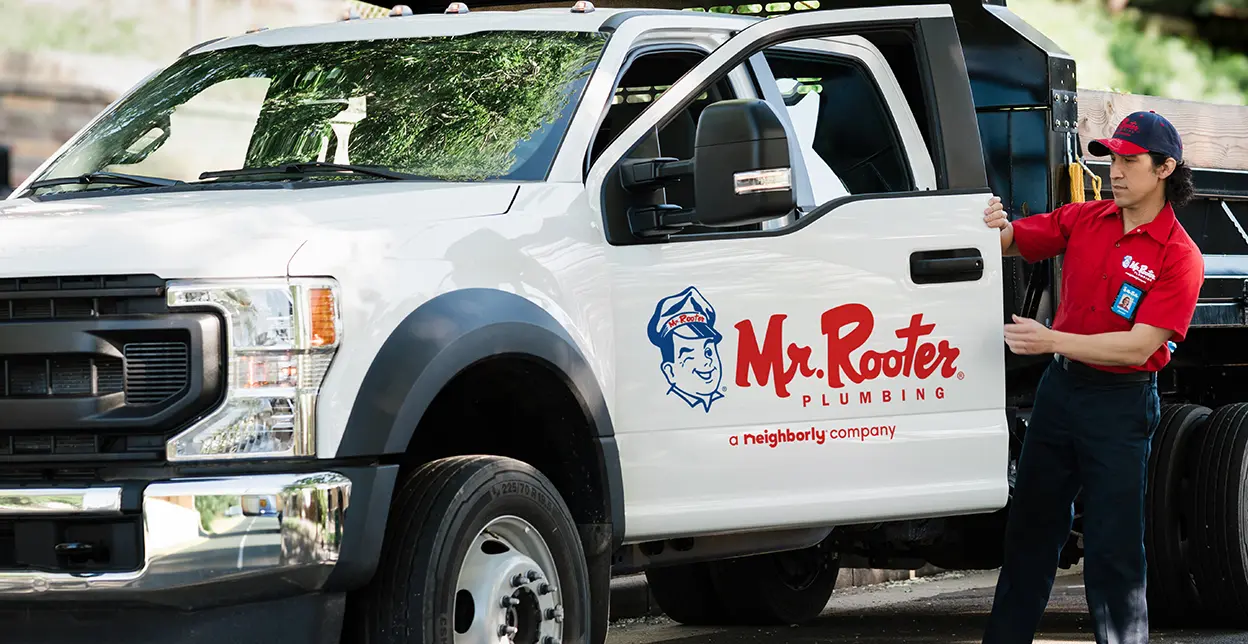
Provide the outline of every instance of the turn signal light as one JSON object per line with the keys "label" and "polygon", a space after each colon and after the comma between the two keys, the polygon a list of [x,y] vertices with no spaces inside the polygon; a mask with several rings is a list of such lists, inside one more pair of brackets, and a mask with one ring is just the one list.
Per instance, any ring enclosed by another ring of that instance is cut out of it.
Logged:
{"label": "turn signal light", "polygon": [[469,12],[469,8],[465,3],[459,2],[452,2],[447,8],[444,13],[449,14],[464,14]]}
{"label": "turn signal light", "polygon": [[309,289],[311,333],[311,344],[316,347],[331,346],[337,342],[336,314],[333,290],[326,288],[313,288]]}
{"label": "turn signal light", "polygon": [[395,5],[389,12],[389,17],[394,17],[409,16],[413,14],[412,9],[406,5]]}
{"label": "turn signal light", "polygon": [[573,6],[571,11],[574,13],[592,13],[595,9],[593,3],[586,0],[578,0]]}

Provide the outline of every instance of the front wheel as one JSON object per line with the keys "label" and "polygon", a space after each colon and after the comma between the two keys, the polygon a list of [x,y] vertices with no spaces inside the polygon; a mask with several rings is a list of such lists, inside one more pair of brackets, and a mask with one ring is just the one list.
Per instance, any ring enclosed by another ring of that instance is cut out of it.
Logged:
{"label": "front wheel", "polygon": [[586,641],[590,636],[589,573],[577,529],[564,501],[547,478],[526,463],[492,455],[447,458],[427,463],[408,474],[396,493],[377,572],[367,587],[350,602],[348,626],[359,642],[397,644],[466,644],[472,642],[518,642],[545,644]]}

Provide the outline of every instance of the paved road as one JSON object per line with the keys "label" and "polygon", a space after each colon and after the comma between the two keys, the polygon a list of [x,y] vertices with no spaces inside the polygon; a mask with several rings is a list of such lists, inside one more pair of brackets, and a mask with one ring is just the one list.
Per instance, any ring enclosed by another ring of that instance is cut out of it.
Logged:
{"label": "paved road", "polygon": [[[814,623],[801,627],[716,629],[685,627],[664,618],[622,620],[613,624],[606,644],[808,644],[886,644],[979,644],[983,624],[991,603],[996,576],[995,571],[965,574],[951,573],[930,578],[838,591],[824,615]],[[1060,575],[1035,644],[1066,644],[1093,642],[1080,574]],[[1154,630],[1150,640],[1155,644],[1243,644],[1248,641],[1248,633],[1216,631],[1200,632],[1174,632]]]}

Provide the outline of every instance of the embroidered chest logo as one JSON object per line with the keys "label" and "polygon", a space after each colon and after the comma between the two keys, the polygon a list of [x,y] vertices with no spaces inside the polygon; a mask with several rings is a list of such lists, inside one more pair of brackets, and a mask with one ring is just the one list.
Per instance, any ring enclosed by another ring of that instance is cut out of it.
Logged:
{"label": "embroidered chest logo", "polygon": [[1144,283],[1150,283],[1156,280],[1156,274],[1149,266],[1135,261],[1131,255],[1126,255],[1123,259],[1122,266],[1128,273],[1132,277]]}

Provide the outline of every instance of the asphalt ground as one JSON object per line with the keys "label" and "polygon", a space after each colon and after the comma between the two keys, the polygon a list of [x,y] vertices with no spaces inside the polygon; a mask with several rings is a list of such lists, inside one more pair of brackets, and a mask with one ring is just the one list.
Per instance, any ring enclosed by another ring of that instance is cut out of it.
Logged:
{"label": "asphalt ground", "polygon": [[[663,617],[632,618],[613,621],[606,644],[780,644],[784,643],[821,644],[853,643],[858,644],[979,644],[992,601],[996,571],[963,573],[946,573],[929,577],[836,591],[823,616],[808,625],[771,628],[720,628],[686,627]],[[1059,572],[1048,608],[1034,644],[1059,644],[1095,642],[1080,573],[1077,569]],[[1153,628],[1149,640],[1156,644],[1248,644],[1248,632],[1215,631],[1170,631]]]}

